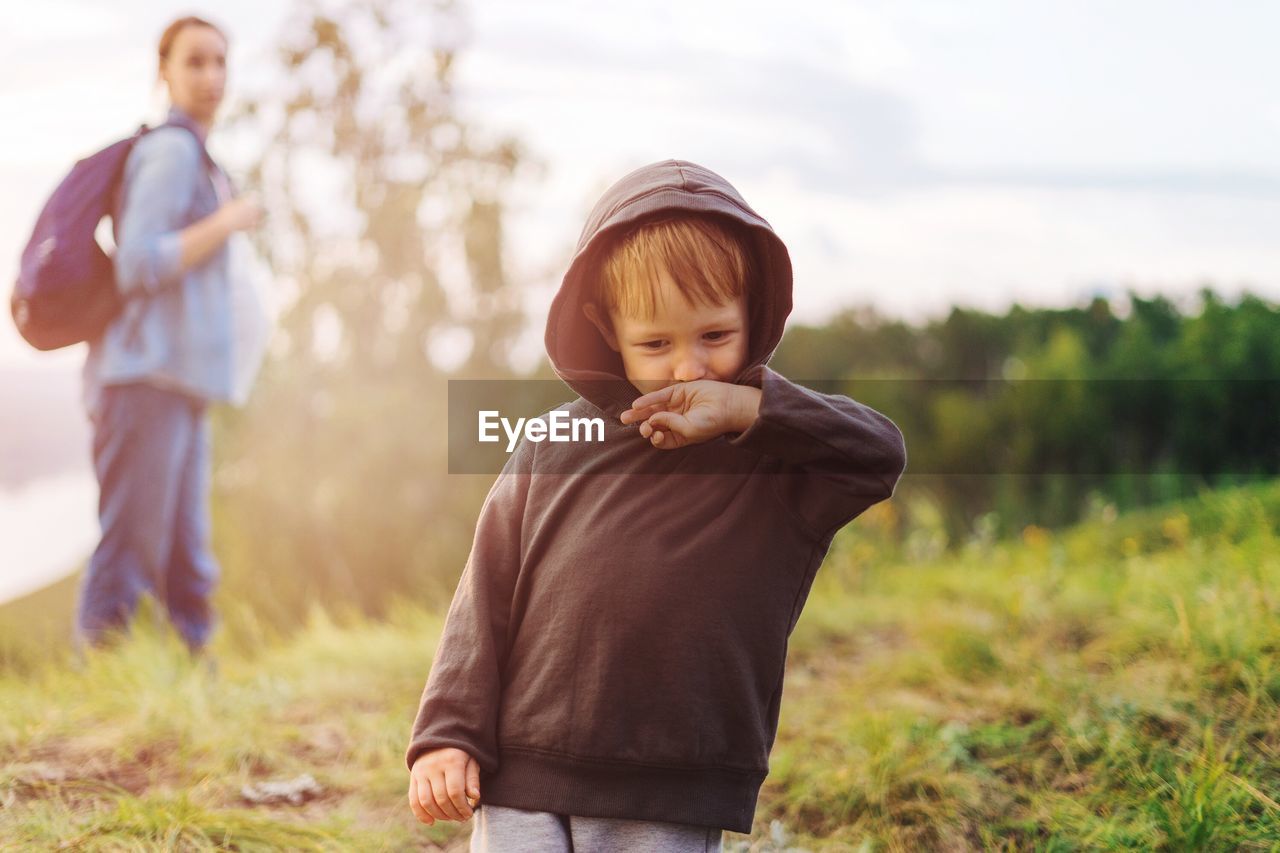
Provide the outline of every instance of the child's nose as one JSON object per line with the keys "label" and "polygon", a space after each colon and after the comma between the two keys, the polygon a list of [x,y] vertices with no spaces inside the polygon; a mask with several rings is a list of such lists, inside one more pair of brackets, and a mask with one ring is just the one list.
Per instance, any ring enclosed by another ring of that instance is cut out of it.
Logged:
{"label": "child's nose", "polygon": [[679,358],[673,373],[673,378],[679,382],[689,382],[704,378],[706,374],[706,366],[703,360],[693,355]]}

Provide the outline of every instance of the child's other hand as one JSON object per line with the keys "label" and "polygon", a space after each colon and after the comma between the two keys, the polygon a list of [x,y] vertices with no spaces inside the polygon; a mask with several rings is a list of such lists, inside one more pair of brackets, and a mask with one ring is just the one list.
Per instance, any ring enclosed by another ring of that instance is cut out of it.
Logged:
{"label": "child's other hand", "polygon": [[408,796],[412,811],[419,821],[432,826],[436,820],[467,820],[472,816],[474,806],[479,798],[479,765],[468,753],[460,749],[448,747],[423,753],[415,761],[411,771]]}
{"label": "child's other hand", "polygon": [[624,424],[640,422],[640,433],[656,447],[663,449],[674,449],[711,440],[726,433],[745,431],[755,420],[759,411],[760,391],[753,387],[708,380],[677,383],[639,397],[619,417]]}

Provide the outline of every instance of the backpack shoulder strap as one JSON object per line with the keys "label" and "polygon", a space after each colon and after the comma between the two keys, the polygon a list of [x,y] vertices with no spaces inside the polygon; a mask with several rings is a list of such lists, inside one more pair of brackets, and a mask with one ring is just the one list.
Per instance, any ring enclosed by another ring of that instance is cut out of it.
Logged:
{"label": "backpack shoulder strap", "polygon": [[216,163],[212,158],[199,134],[193,126],[183,121],[174,121],[170,120],[153,128],[151,128],[144,124],[139,128],[138,135],[140,136],[163,127],[178,127],[187,130],[196,140],[203,158],[207,166],[211,168],[218,168]]}

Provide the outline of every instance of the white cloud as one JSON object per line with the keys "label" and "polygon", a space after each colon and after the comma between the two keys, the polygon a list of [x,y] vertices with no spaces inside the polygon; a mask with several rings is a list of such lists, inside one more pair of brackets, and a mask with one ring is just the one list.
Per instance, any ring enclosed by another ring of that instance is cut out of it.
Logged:
{"label": "white cloud", "polygon": [[43,0],[39,3],[11,3],[0,6],[0,35],[0,45],[7,46],[24,41],[51,44],[82,40],[103,40],[127,34],[129,28],[127,19],[104,4],[79,0]]}

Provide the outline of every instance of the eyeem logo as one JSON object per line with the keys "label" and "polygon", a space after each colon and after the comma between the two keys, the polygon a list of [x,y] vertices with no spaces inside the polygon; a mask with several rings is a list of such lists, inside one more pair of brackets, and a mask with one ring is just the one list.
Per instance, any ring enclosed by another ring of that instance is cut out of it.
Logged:
{"label": "eyeem logo", "polygon": [[507,437],[506,453],[513,452],[522,433],[527,440],[537,443],[546,440],[553,442],[587,441],[603,442],[605,422],[602,418],[571,418],[567,411],[557,410],[548,413],[546,420],[517,418],[514,424],[495,410],[479,410],[478,415],[478,441],[485,443],[495,443],[501,441],[497,431],[500,426]]}

